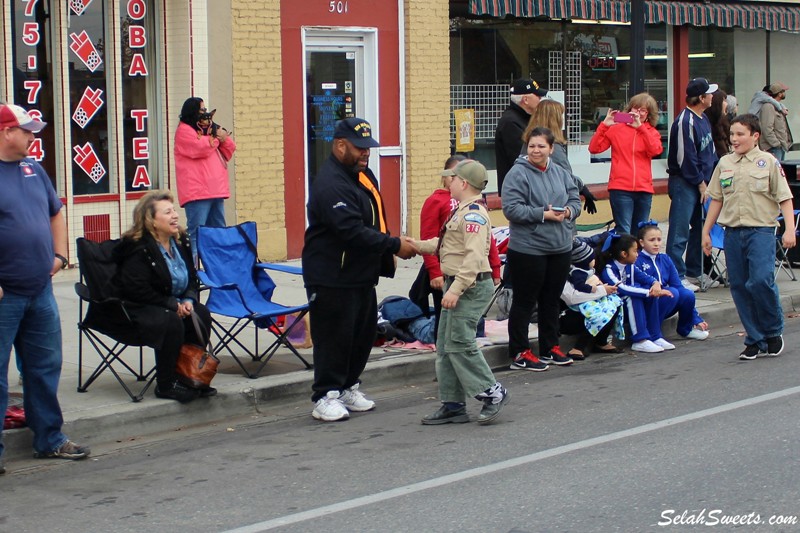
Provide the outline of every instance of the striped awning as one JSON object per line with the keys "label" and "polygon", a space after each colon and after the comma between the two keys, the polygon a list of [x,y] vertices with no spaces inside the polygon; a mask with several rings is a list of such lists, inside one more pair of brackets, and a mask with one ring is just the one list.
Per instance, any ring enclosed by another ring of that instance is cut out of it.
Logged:
{"label": "striped awning", "polygon": [[[715,26],[728,28],[737,27],[775,31],[800,32],[800,6],[790,6],[761,2],[731,3],[721,2],[645,0],[645,22],[649,24],[665,23],[671,25]],[[484,15],[501,18],[505,16],[523,18],[546,17],[553,19],[575,19],[604,20],[616,22],[630,22],[630,2],[626,0],[469,0],[469,13],[476,15]]]}

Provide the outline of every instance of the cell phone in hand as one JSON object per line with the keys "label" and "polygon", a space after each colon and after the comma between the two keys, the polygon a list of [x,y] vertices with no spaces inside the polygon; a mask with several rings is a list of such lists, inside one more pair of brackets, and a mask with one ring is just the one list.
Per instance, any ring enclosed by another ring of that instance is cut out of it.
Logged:
{"label": "cell phone in hand", "polygon": [[619,123],[630,124],[634,122],[634,118],[632,114],[623,112],[617,112],[612,117],[614,122]]}
{"label": "cell phone in hand", "polygon": [[551,206],[551,210],[555,212],[565,212],[567,208],[563,207],[557,207],[553,206],[552,208]]}

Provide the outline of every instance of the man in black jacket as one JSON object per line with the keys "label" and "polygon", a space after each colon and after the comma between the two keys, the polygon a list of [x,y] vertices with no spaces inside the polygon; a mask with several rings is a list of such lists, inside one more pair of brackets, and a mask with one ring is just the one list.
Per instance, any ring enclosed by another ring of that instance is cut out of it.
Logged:
{"label": "man in black jacket", "polygon": [[307,208],[309,225],[306,231],[302,259],[304,280],[310,304],[311,333],[315,371],[312,399],[316,404],[311,416],[321,421],[335,421],[349,418],[349,411],[369,411],[376,405],[359,391],[360,376],[366,365],[375,337],[377,325],[377,301],[375,289],[380,275],[392,277],[394,272],[394,254],[406,260],[417,253],[413,243],[408,237],[391,237],[387,227],[385,209],[375,176],[368,167],[370,148],[380,146],[372,136],[370,124],[361,118],[349,118],[336,123],[332,153],[323,165],[312,186]]}
{"label": "man in black jacket", "polygon": [[547,90],[540,87],[535,81],[528,79],[519,79],[514,82],[510,91],[510,104],[503,113],[497,125],[495,136],[495,147],[498,194],[502,196],[502,186],[505,176],[513,165],[516,158],[520,155],[523,142],[522,135],[529,122],[531,114],[538,104],[542,97],[546,96]]}

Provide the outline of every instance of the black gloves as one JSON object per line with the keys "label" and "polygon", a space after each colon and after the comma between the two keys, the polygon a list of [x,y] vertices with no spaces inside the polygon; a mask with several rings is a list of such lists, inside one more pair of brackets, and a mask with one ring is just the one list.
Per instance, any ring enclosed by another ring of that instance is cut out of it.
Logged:
{"label": "black gloves", "polygon": [[582,195],[585,200],[584,209],[587,213],[592,214],[597,213],[597,208],[595,203],[596,199],[588,189],[585,185],[580,191],[580,195]]}

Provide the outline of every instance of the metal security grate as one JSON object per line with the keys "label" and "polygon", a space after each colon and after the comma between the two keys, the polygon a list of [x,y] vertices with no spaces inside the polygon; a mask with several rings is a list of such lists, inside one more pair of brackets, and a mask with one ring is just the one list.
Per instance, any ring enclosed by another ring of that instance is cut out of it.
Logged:
{"label": "metal security grate", "polygon": [[[562,67],[562,53],[558,51],[549,51],[549,89],[554,90],[565,91],[566,123],[566,134],[569,144],[581,144],[581,52],[575,51],[567,52],[566,69]],[[562,72],[566,71],[566,86],[564,85]]]}
{"label": "metal security grate", "polygon": [[495,130],[498,122],[504,110],[509,104],[510,86],[506,84],[498,85],[451,85],[450,92],[450,128],[451,142],[455,142],[456,127],[452,110],[470,108],[475,110],[475,140],[494,139]]}

